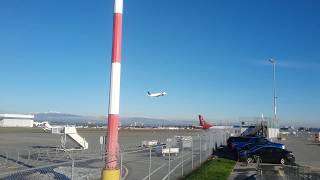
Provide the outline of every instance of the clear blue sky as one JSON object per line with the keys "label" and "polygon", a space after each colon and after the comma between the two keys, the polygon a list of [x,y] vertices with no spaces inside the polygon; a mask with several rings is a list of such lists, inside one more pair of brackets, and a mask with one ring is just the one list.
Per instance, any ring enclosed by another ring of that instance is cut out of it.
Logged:
{"label": "clear blue sky", "polygon": [[[253,0],[216,1],[210,0],[124,0],[124,8],[121,105],[121,116],[140,116],[173,119],[195,119],[198,113],[204,114],[206,118],[212,121],[231,120],[237,121],[239,117],[248,116],[272,115],[272,66],[265,61],[272,56],[280,62],[277,70],[279,103],[278,108],[279,117],[285,122],[315,125],[319,126],[320,86],[320,2],[316,0],[303,1]],[[0,102],[0,110],[23,112],[34,112],[55,111],[88,115],[107,115],[112,32],[113,0],[3,0],[0,4],[0,79],[1,85]],[[155,91],[165,90],[169,95],[153,99],[145,96],[146,90]]]}

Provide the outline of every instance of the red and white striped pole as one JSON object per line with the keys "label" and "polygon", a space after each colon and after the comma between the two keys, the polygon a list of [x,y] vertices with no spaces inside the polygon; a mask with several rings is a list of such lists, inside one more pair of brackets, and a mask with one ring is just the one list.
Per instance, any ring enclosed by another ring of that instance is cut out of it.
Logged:
{"label": "red and white striped pole", "polygon": [[110,85],[109,100],[108,125],[107,136],[106,153],[105,166],[102,172],[102,179],[115,180],[119,180],[121,174],[118,165],[118,155],[119,151],[118,138],[119,111],[120,93],[120,86],[121,64],[121,52],[122,30],[122,18],[123,4],[123,0],[115,0],[114,8],[113,31],[112,54],[112,64]]}

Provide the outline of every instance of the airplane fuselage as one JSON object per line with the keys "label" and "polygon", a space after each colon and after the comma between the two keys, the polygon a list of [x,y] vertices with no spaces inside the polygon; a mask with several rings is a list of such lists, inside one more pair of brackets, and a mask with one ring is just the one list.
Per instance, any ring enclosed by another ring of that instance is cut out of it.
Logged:
{"label": "airplane fuselage", "polygon": [[148,91],[147,96],[152,97],[158,97],[163,96],[167,94],[166,92],[155,93],[151,93],[149,92]]}

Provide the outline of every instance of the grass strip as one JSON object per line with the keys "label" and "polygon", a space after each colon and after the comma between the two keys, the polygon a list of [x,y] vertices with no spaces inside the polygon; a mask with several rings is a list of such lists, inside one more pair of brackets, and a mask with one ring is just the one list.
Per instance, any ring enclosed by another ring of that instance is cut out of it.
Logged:
{"label": "grass strip", "polygon": [[227,180],[231,172],[234,167],[236,162],[232,160],[221,158],[217,158],[215,159],[211,159],[202,164],[199,168],[195,170],[190,174],[183,178],[181,179],[186,180]]}

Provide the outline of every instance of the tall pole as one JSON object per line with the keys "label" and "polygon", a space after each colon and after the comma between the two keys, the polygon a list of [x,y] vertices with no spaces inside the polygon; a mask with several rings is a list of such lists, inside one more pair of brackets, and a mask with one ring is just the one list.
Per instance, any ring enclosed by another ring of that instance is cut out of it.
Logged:
{"label": "tall pole", "polygon": [[273,59],[268,60],[272,63],[273,67],[273,92],[274,98],[273,96],[274,102],[274,109],[273,107],[274,113],[274,122],[278,123],[277,122],[277,102],[276,87],[276,61]]}
{"label": "tall pole", "polygon": [[115,0],[114,6],[113,29],[112,54],[112,61],[110,81],[109,101],[108,118],[107,142],[106,147],[106,151],[105,166],[102,171],[102,175],[101,179],[104,180],[108,179],[109,180],[119,180],[121,175],[118,165],[118,157],[119,153],[118,136],[119,113],[120,91],[120,86],[121,64],[121,52],[122,30],[122,18],[123,4],[123,0]]}

